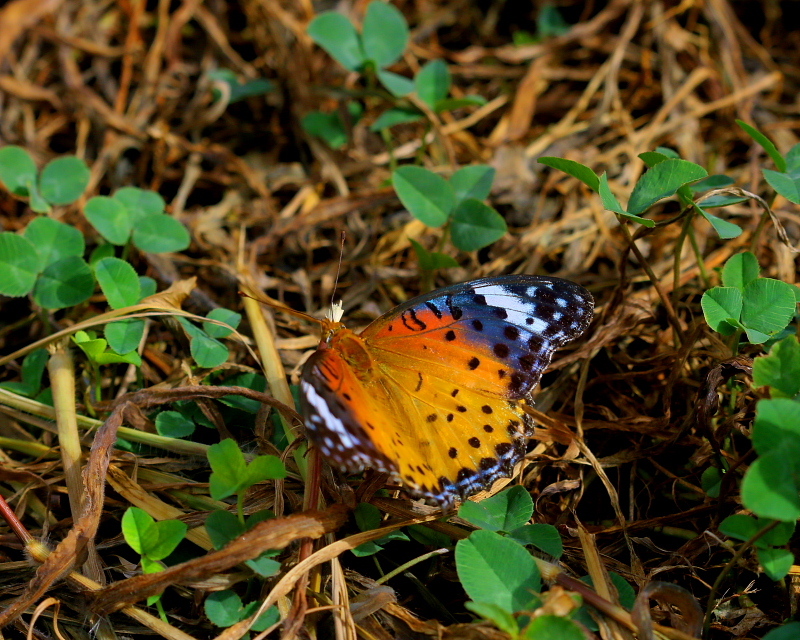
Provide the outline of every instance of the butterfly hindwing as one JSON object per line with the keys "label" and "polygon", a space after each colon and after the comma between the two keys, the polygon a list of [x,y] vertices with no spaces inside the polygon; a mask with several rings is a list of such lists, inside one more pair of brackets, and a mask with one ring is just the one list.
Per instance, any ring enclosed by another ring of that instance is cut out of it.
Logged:
{"label": "butterfly hindwing", "polygon": [[307,428],[313,440],[327,459],[344,470],[355,471],[368,467],[389,473],[414,493],[448,506],[456,496],[464,498],[489,485],[496,479],[508,475],[524,454],[524,438],[530,434],[528,418],[523,409],[524,401],[496,401],[489,403],[480,393],[466,389],[457,389],[449,383],[432,379],[425,393],[410,394],[405,390],[414,383],[412,371],[395,371],[391,378],[376,368],[367,376],[361,375],[343,359],[337,350],[328,348],[315,352],[306,365],[301,383]]}

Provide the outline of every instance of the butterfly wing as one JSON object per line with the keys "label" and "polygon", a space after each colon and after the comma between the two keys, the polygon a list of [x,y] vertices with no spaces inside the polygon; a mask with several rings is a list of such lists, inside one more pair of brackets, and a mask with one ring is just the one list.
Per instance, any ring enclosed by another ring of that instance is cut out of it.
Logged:
{"label": "butterfly wing", "polygon": [[[389,473],[414,493],[448,506],[456,496],[465,497],[489,485],[497,478],[510,475],[514,465],[524,453],[524,439],[529,433],[528,417],[522,409],[523,402],[506,401],[489,403],[477,392],[465,389],[453,396],[451,383],[432,379],[424,394],[409,393],[418,377],[409,370],[394,371],[390,378],[377,365],[368,372],[354,368],[339,349],[323,348],[312,355],[305,366],[301,382],[304,413],[309,434],[324,456],[337,467],[352,472],[368,467]],[[481,407],[477,413],[466,407]]]}
{"label": "butterfly wing", "polygon": [[591,295],[578,285],[554,278],[527,276],[508,276],[478,280],[445,288],[412,300],[375,321],[359,337],[349,332],[312,356],[303,371],[302,386],[307,423],[312,437],[327,458],[349,471],[369,466],[393,474],[414,492],[447,506],[457,496],[465,498],[508,474],[524,453],[524,439],[530,428],[524,409],[526,398],[548,365],[555,349],[580,335],[591,321],[593,306]]}
{"label": "butterfly wing", "polygon": [[554,351],[583,333],[592,320],[594,304],[591,294],[579,285],[558,278],[522,275],[514,275],[482,279],[448,287],[411,300],[375,321],[361,334],[378,361],[394,369],[409,369],[419,372],[424,384],[426,378],[455,381],[460,389],[468,388],[493,397],[516,399],[526,397],[538,382],[551,360]]}

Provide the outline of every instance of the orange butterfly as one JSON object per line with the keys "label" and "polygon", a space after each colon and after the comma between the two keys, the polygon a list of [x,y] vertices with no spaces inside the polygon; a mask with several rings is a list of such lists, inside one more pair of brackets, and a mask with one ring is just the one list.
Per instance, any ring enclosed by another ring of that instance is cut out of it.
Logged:
{"label": "orange butterfly", "polygon": [[593,316],[594,301],[588,291],[572,282],[550,277],[515,275],[486,278],[446,287],[410,300],[372,322],[360,335],[334,320],[323,321],[323,336],[317,351],[307,360],[301,376],[302,406],[310,438],[328,460],[350,473],[370,467],[402,481],[413,494],[433,500],[446,507],[489,486],[498,478],[507,477],[525,452],[525,438],[532,434],[532,423],[523,408],[556,349],[583,334]]}

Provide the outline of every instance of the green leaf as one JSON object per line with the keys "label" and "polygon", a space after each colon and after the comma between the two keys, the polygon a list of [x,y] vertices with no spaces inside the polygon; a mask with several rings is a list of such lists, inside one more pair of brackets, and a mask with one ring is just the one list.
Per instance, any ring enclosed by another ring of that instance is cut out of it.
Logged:
{"label": "green leaf", "polygon": [[450,231],[452,240],[456,247],[463,251],[475,251],[491,244],[505,235],[507,228],[505,221],[497,211],[479,200],[472,198],[467,198],[459,203],[452,215],[452,225]]}
{"label": "green leaf", "polygon": [[479,530],[472,533],[467,539],[461,540],[457,543],[455,553],[457,572],[462,585],[470,598],[475,601],[494,604],[511,613],[533,608],[538,602],[538,598],[535,594],[541,590],[541,581],[538,569],[533,559],[524,547],[491,531]]}
{"label": "green leaf", "polygon": [[114,245],[123,245],[128,242],[132,231],[134,222],[126,206],[119,199],[103,196],[96,196],[87,201],[84,207],[84,214],[87,219],[103,238]]}
{"label": "green leaf", "polygon": [[763,636],[762,640],[796,640],[800,635],[800,622],[792,622],[777,628],[772,629]]}
{"label": "green leaf", "polygon": [[121,188],[114,192],[113,198],[125,206],[133,220],[135,221],[144,216],[164,213],[166,206],[165,201],[161,195],[155,191],[142,189],[130,186]]}
{"label": "green leaf", "polygon": [[135,351],[122,354],[113,353],[115,352],[108,350],[97,355],[96,360],[97,363],[102,365],[106,364],[125,363],[131,364],[137,367],[142,365],[141,357]]}
{"label": "green leaf", "polygon": [[411,525],[405,528],[411,538],[423,545],[438,548],[449,548],[453,543],[449,536],[443,533],[434,530],[424,525]]}
{"label": "green leaf", "polygon": [[393,126],[417,121],[423,118],[422,112],[415,108],[392,107],[381,114],[369,128],[374,133]]}
{"label": "green leaf", "polygon": [[77,229],[67,224],[46,216],[40,216],[32,220],[22,234],[32,243],[39,253],[42,259],[43,267],[68,256],[82,256],[85,250],[85,243],[83,234]]}
{"label": "green leaf", "polygon": [[41,195],[36,182],[31,182],[27,184],[27,188],[30,195],[29,205],[32,210],[37,213],[50,213],[51,209],[50,205]]}
{"label": "green leaf", "polygon": [[488,165],[471,165],[460,169],[453,174],[449,181],[454,191],[457,204],[468,198],[474,198],[480,200],[486,199],[490,193],[492,185],[496,172],[494,168]]}
{"label": "green leaf", "polygon": [[113,257],[115,254],[115,246],[109,243],[105,242],[95,247],[90,254],[89,263],[92,268],[96,262],[105,257]]}
{"label": "green leaf", "polygon": [[725,207],[734,204],[736,204],[747,201],[748,198],[730,195],[720,194],[706,198],[698,206],[705,209]]}
{"label": "green leaf", "polygon": [[726,536],[742,541],[748,541],[758,533],[761,528],[755,518],[742,514],[734,514],[724,519],[719,525],[719,531]]}
{"label": "green leaf", "polygon": [[94,266],[95,276],[106,298],[109,305],[112,309],[119,309],[137,304],[141,297],[140,286],[138,276],[132,266],[126,261],[113,257],[100,259]]}
{"label": "green leaf", "polygon": [[556,615],[546,614],[535,617],[521,635],[524,640],[548,640],[552,639],[565,640],[585,640],[586,636],[580,627],[574,622],[566,618]]}
{"label": "green leaf", "polygon": [[785,172],[793,174],[800,170],[800,142],[791,147],[785,158],[787,164]]}
{"label": "green leaf", "polygon": [[[757,452],[762,455],[773,451],[788,454],[795,449],[800,451],[800,403],[789,399],[780,398],[759,401],[757,405],[752,438],[753,444]],[[800,455],[797,459],[800,465]]]}
{"label": "green leaf", "polygon": [[704,293],[701,299],[701,305],[706,321],[711,328],[724,335],[731,335],[739,325],[743,304],[742,292],[738,289],[733,287],[714,287]]}
{"label": "green leaf", "polygon": [[241,599],[233,590],[224,590],[210,593],[206,599],[204,605],[205,614],[212,623],[220,627],[228,627],[238,622],[244,618],[243,608]]}
{"label": "green leaf", "polygon": [[563,553],[563,543],[557,529],[553,526],[548,524],[527,524],[510,532],[509,537],[523,545],[532,544],[540,550],[556,558],[560,558]]}
{"label": "green leaf", "polygon": [[797,462],[788,457],[785,452],[774,450],[759,457],[750,466],[745,474],[741,489],[742,503],[749,509],[760,516],[790,522],[800,518],[800,472]]}
{"label": "green leaf", "polygon": [[544,39],[558,36],[566,34],[571,29],[571,25],[565,21],[558,7],[548,3],[540,5],[536,23],[537,25],[537,33],[539,37]]}
{"label": "green leaf", "polygon": [[682,186],[701,179],[708,175],[706,170],[692,162],[678,159],[668,159],[657,164],[646,172],[637,182],[631,194],[628,204],[628,212],[635,215],[645,212],[651,205],[660,200],[672,196]]}
{"label": "green leaf", "polygon": [[190,346],[191,355],[199,366],[205,368],[213,368],[221,365],[226,362],[229,356],[229,350],[224,344],[202,333],[195,336],[191,339]]}
{"label": "green leaf", "polygon": [[210,494],[213,499],[221,500],[238,492],[241,487],[249,487],[243,482],[247,472],[244,457],[236,442],[229,438],[210,446],[208,450],[207,455],[212,471],[209,484]]}
{"label": "green leaf", "polygon": [[[273,605],[266,610],[252,625],[252,629],[257,632],[264,631],[275,624],[280,621],[280,612],[276,605]],[[256,605],[254,609],[261,605],[259,601],[256,601],[252,604]]]}
{"label": "green leaf", "polygon": [[157,284],[155,280],[147,276],[139,276],[140,283],[140,287],[142,298],[145,298],[155,294],[157,290]]}
{"label": "green leaf", "polygon": [[301,122],[303,129],[309,134],[321,138],[327,145],[333,149],[338,149],[346,145],[349,139],[340,115],[338,112],[327,113],[316,111],[308,113],[304,116]]}
{"label": "green leaf", "polygon": [[[797,522],[781,522],[774,528],[770,531],[766,532],[759,541],[768,546],[783,546],[788,544],[792,538],[796,529]],[[763,527],[774,522],[773,520],[761,518],[759,521],[759,526]]]}
{"label": "green leaf", "polygon": [[94,334],[83,331],[77,331],[73,336],[73,340],[79,347],[91,360],[95,360],[95,358],[105,350],[107,344],[105,340],[95,338]]}
{"label": "green leaf", "polygon": [[[539,157],[538,162],[562,171],[576,178],[585,184],[594,191],[598,193],[600,186],[600,179],[594,171],[581,163],[563,158],[555,157]],[[616,204],[622,213],[626,213],[617,202]],[[611,209],[604,202],[604,207]]]}
{"label": "green leaf", "polygon": [[12,297],[24,296],[32,290],[36,281],[37,275],[43,266],[42,259],[35,246],[25,237],[9,232],[0,232],[0,294]]}
{"label": "green leaf", "polygon": [[487,101],[484,97],[477,95],[468,95],[458,98],[447,98],[437,101],[433,108],[436,113],[453,110],[466,107],[477,106],[481,106],[487,103]]}
{"label": "green leaf", "polygon": [[785,577],[791,569],[794,563],[794,555],[790,550],[782,548],[760,548],[756,550],[757,558],[765,573],[771,579],[777,581]]}
{"label": "green leaf", "polygon": [[412,239],[409,239],[417,255],[420,269],[434,271],[440,269],[454,267],[458,266],[458,262],[450,256],[439,252],[429,252],[416,241]]}
{"label": "green leaf", "polygon": [[721,483],[723,475],[719,468],[713,467],[707,467],[701,475],[701,487],[711,499],[719,497],[721,489]]}
{"label": "green leaf", "polygon": [[33,291],[34,299],[38,305],[44,308],[54,310],[77,305],[87,300],[94,291],[95,281],[91,268],[83,259],[77,256],[68,256],[47,266],[37,280]]}
{"label": "green leaf", "polygon": [[171,554],[186,535],[187,526],[183,521],[173,519],[159,521],[154,523],[154,527],[156,536],[152,543],[147,549],[146,556],[153,560],[162,560]]}
{"label": "green leaf", "polygon": [[157,522],[145,511],[136,507],[129,507],[122,517],[122,532],[126,541],[136,552],[152,561],[159,561],[171,554],[184,537],[188,528],[184,522],[177,520],[165,520]]}
{"label": "green leaf", "polygon": [[701,214],[712,226],[720,238],[725,239],[731,239],[737,237],[742,234],[742,230],[738,225],[734,224],[707,212],[703,207],[704,206],[695,205],[695,210]]}
{"label": "green leaf", "polygon": [[36,349],[26,355],[22,362],[21,371],[21,381],[17,382],[13,381],[0,383],[0,387],[21,395],[32,398],[38,394],[41,388],[41,383],[43,375],[49,356],[45,349]]}
{"label": "green leaf", "polygon": [[272,455],[259,455],[248,466],[246,480],[249,486],[268,480],[281,479],[286,477],[286,469],[279,457]]}
{"label": "green leaf", "polygon": [[245,525],[241,523],[236,515],[228,511],[220,509],[211,512],[207,517],[205,523],[206,530],[212,543],[217,550],[221,549],[231,541],[244,533],[246,529]]}
{"label": "green leaf", "polygon": [[118,354],[127,354],[138,349],[144,334],[145,324],[144,319],[130,318],[112,322],[106,325],[104,332],[105,337],[111,349]]}
{"label": "green leaf", "polygon": [[151,253],[161,253],[182,251],[189,247],[190,241],[190,234],[184,225],[174,218],[165,214],[148,214],[135,221],[133,232],[133,242],[140,250]]}
{"label": "green leaf", "polygon": [[644,152],[639,154],[638,157],[650,168],[663,161],[671,158],[664,154],[658,152],[652,151],[654,152]]}
{"label": "green leaf", "polygon": [[382,519],[380,510],[372,504],[361,502],[356,507],[354,511],[354,517],[357,525],[360,531],[370,531],[379,527]]}
{"label": "green leaf", "polygon": [[458,513],[460,517],[483,529],[508,532],[517,529],[529,521],[533,513],[533,503],[530,495],[524,487],[514,486],[480,502],[466,500],[461,506]]}
{"label": "green leaf", "polygon": [[757,258],[753,253],[747,251],[734,255],[728,259],[722,270],[722,282],[725,287],[734,287],[744,292],[744,287],[759,277],[760,269]]}
{"label": "green leaf", "polygon": [[210,494],[216,500],[220,500],[246,489],[255,484],[265,480],[282,478],[286,476],[286,470],[279,458],[272,456],[258,456],[248,466],[235,440],[226,439],[218,443],[210,446],[207,455],[213,471],[210,478]]}
{"label": "green leaf", "polygon": [[245,564],[249,567],[256,573],[262,577],[270,577],[275,575],[281,570],[281,562],[268,557],[266,554],[263,554],[257,558],[246,561]]}
{"label": "green leaf", "polygon": [[679,160],[680,156],[676,150],[667,147],[659,146],[655,150],[655,152],[662,154],[670,158]]}
{"label": "green leaf", "polygon": [[35,162],[27,151],[21,147],[14,145],[9,145],[0,149],[0,180],[11,193],[24,197],[30,196],[29,185],[35,184],[38,171]]}
{"label": "green leaf", "polygon": [[224,338],[230,335],[234,329],[238,327],[242,318],[241,314],[225,308],[219,307],[211,311],[207,314],[207,318],[228,324],[230,327],[226,327],[207,322],[202,323],[203,328],[208,335],[213,338]]}
{"label": "green leaf", "polygon": [[194,432],[196,426],[194,422],[177,411],[162,411],[156,417],[155,423],[157,431],[160,435],[173,438],[181,438],[190,435]]}
{"label": "green leaf", "polygon": [[755,387],[769,386],[772,398],[778,397],[795,398],[800,392],[800,344],[796,336],[792,335],[785,338],[772,346],[768,355],[756,357],[753,364],[753,383]]}
{"label": "green leaf", "polygon": [[512,638],[516,638],[519,631],[518,624],[512,614],[496,604],[483,602],[469,601],[465,603],[465,607],[479,616],[492,622],[497,628],[511,636]]}
{"label": "green leaf", "polygon": [[438,102],[446,98],[450,92],[451,82],[451,75],[447,65],[444,60],[436,59],[428,62],[420,69],[414,79],[417,94],[431,109],[435,109]]}
{"label": "green leaf", "polygon": [[[414,91],[414,81],[400,75],[380,68],[376,73],[377,77],[384,86],[393,96],[398,98],[407,96]],[[373,0],[373,4],[376,2],[381,2],[381,0]]]}
{"label": "green leaf", "polygon": [[309,25],[307,32],[316,43],[347,69],[351,71],[359,70],[366,61],[359,36],[352,22],[342,14],[334,11],[320,13]]}
{"label": "green leaf", "polygon": [[617,199],[611,191],[605,172],[599,179],[598,192],[601,198],[604,208],[650,228],[655,227],[655,222],[627,212],[622,207]]}
{"label": "green leaf", "polygon": [[39,180],[39,190],[42,197],[52,205],[67,205],[72,203],[82,196],[88,185],[90,177],[90,169],[84,161],[76,157],[68,156],[52,160],[43,168]]}
{"label": "green leaf", "polygon": [[774,171],[767,169],[762,169],[765,178],[773,189],[788,200],[796,204],[800,204],[800,175],[783,173]]}
{"label": "green leaf", "polygon": [[[723,188],[731,185],[735,183],[734,179],[722,174],[715,174],[694,183],[689,186],[690,190],[694,193],[702,193],[710,190]],[[703,201],[703,206],[708,206],[707,201]]]}
{"label": "green leaf", "polygon": [[775,335],[787,326],[795,314],[797,304],[792,286],[784,282],[768,278],[758,278],[744,287],[741,321],[745,328],[750,342],[757,345],[766,340],[755,339],[754,332],[768,336]]}
{"label": "green leaf", "polygon": [[445,179],[430,171],[421,167],[408,165],[399,168],[393,173],[392,180],[396,192],[401,202],[412,215],[430,227],[440,227],[447,221],[455,205],[455,194],[453,188]]}
{"label": "green leaf", "polygon": [[769,138],[754,127],[740,120],[736,120],[738,125],[759,144],[763,147],[773,161],[778,170],[781,172],[786,172],[786,162],[783,157]]}
{"label": "green leaf", "polygon": [[123,515],[121,523],[122,527],[122,532],[126,542],[133,550],[141,555],[145,555],[146,551],[148,547],[156,537],[153,527],[155,523],[154,519],[145,511],[137,507],[129,507]]}
{"label": "green leaf", "polygon": [[384,68],[399,60],[406,48],[409,38],[409,31],[407,23],[402,13],[394,5],[378,0],[373,0],[367,8],[362,27],[362,44],[365,57],[369,60],[373,60],[378,68]]}

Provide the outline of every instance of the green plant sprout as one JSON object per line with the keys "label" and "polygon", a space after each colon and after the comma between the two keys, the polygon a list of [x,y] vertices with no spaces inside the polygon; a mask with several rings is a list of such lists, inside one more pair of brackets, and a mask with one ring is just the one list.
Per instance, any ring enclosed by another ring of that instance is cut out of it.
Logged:
{"label": "green plant sprout", "polygon": [[[359,530],[364,531],[374,530],[381,526],[382,514],[378,508],[368,503],[359,503],[356,507],[354,514],[355,520]],[[377,540],[367,542],[360,545],[351,550],[353,554],[359,557],[364,557],[373,555],[383,550],[383,547],[388,543],[396,540],[405,541],[409,541],[409,537],[399,529],[391,532]]]}
{"label": "green plant sprout", "polygon": [[751,344],[762,344],[777,336],[786,329],[794,317],[800,297],[800,289],[778,280],[760,277],[760,269],[755,255],[749,252],[733,255],[722,268],[722,287],[714,287],[704,292],[701,302],[706,321],[711,328],[725,336],[732,336],[732,349],[734,354],[738,351],[739,339],[743,331]]}
{"label": "green plant sprout", "polygon": [[534,559],[525,547],[529,544],[555,558],[559,558],[564,551],[561,539],[555,527],[545,524],[529,524],[534,508],[530,494],[522,486],[514,486],[480,502],[466,501],[461,505],[458,516],[481,528],[456,544],[456,566],[461,583],[471,600],[465,604],[469,610],[492,623],[515,639],[543,640],[547,638],[584,638],[583,632],[576,623],[565,617],[545,615],[531,619],[527,614],[543,605],[539,595],[542,585],[539,569]]}
{"label": "green plant sprout", "polygon": [[249,98],[264,95],[275,90],[274,84],[266,78],[255,78],[241,83],[233,70],[225,68],[210,70],[206,75],[214,84],[213,97],[216,102],[223,98],[223,93],[227,94],[227,104],[233,104]]}
{"label": "green plant sprout", "polygon": [[[244,533],[260,522],[273,518],[274,514],[268,510],[262,510],[248,516],[243,522],[234,514],[225,510],[215,510],[210,513],[206,520],[206,529],[213,544],[216,549],[221,549],[231,541]],[[273,559],[281,552],[277,550],[271,550],[263,553],[258,558],[246,561],[245,564],[261,577],[271,577],[279,571],[281,563]]]}
{"label": "green plant sprout", "polygon": [[549,38],[556,37],[568,33],[572,26],[563,17],[557,7],[548,3],[540,6],[538,12],[536,23],[536,31],[535,35],[523,30],[515,30],[512,36],[514,45],[519,46],[538,43]]}
{"label": "green plant sprout", "polygon": [[[125,512],[122,519],[122,533],[128,545],[141,556],[141,563],[143,574],[150,574],[158,572],[164,569],[161,561],[171,554],[184,538],[188,527],[184,522],[177,520],[164,520],[156,522],[146,511],[136,507],[129,507]],[[156,604],[161,618],[167,622],[167,616],[160,601],[161,593],[150,597],[146,600],[148,605]]]}
{"label": "green plant sprout", "polygon": [[241,451],[235,441],[229,438],[208,447],[208,458],[212,471],[210,478],[210,496],[216,500],[221,500],[232,495],[237,494],[237,511],[240,523],[244,524],[243,502],[246,491],[256,483],[272,479],[286,478],[286,470],[280,459],[271,455],[262,455],[255,458],[251,463],[247,464]]}
{"label": "green plant sprout", "polygon": [[[346,69],[363,74],[367,80],[368,94],[382,95],[375,91],[375,79],[390,93],[385,98],[392,105],[380,115],[370,127],[371,131],[382,132],[395,125],[417,121],[425,117],[425,108],[437,113],[463,107],[484,105],[486,101],[483,97],[472,95],[456,98],[448,98],[453,80],[444,60],[433,60],[426,63],[412,80],[386,69],[399,60],[407,48],[409,37],[409,28],[404,16],[390,3],[375,0],[367,6],[361,33],[345,15],[335,11],[320,13],[309,25],[307,34]],[[314,110],[303,118],[302,125],[309,134],[321,137],[331,148],[341,148],[347,144],[349,128],[362,116],[363,108],[357,101],[347,101],[346,122],[341,112],[326,113]],[[405,98],[415,92],[421,105]],[[351,92],[354,98],[359,94]]]}
{"label": "green plant sprout", "polygon": [[[44,216],[36,218],[20,233],[0,232],[0,293],[14,298],[32,293],[34,302],[41,308],[53,310],[76,306],[88,300],[95,288],[96,272],[83,257],[86,248],[83,234],[77,229],[56,219]],[[164,213],[165,203],[158,193],[127,186],[118,190],[113,197],[96,196],[85,202],[84,213],[97,232],[112,245],[125,246],[130,242],[139,250],[154,253],[180,251],[189,247],[190,238],[187,229],[178,221]],[[39,213],[49,213],[52,206],[64,206],[74,203],[83,195],[89,181],[89,169],[84,161],[74,157],[62,157],[49,162],[38,175],[35,164],[25,149],[13,145],[0,148],[0,180],[13,195],[29,198],[30,208]],[[102,249],[96,258],[109,257],[113,250]]]}
{"label": "green plant sprout", "polygon": [[[209,594],[204,604],[204,609],[207,617],[216,626],[225,628],[252,616],[259,607],[261,603],[257,600],[244,605],[240,597],[234,591],[229,590],[216,591]],[[264,612],[252,625],[251,629],[257,632],[265,631],[277,623],[280,619],[280,614],[277,606],[273,605]]]}
{"label": "green plant sprout", "polygon": [[[392,183],[401,202],[411,214],[429,227],[445,227],[445,232],[442,236],[442,242],[449,236],[456,247],[463,251],[475,251],[495,242],[507,232],[506,222],[497,211],[483,202],[490,192],[495,170],[487,165],[475,165],[464,167],[453,174],[448,180],[423,167],[409,165],[400,167],[393,173]],[[451,257],[439,252],[428,252],[416,241],[413,245],[417,253],[421,269],[425,271],[458,265]]]}

